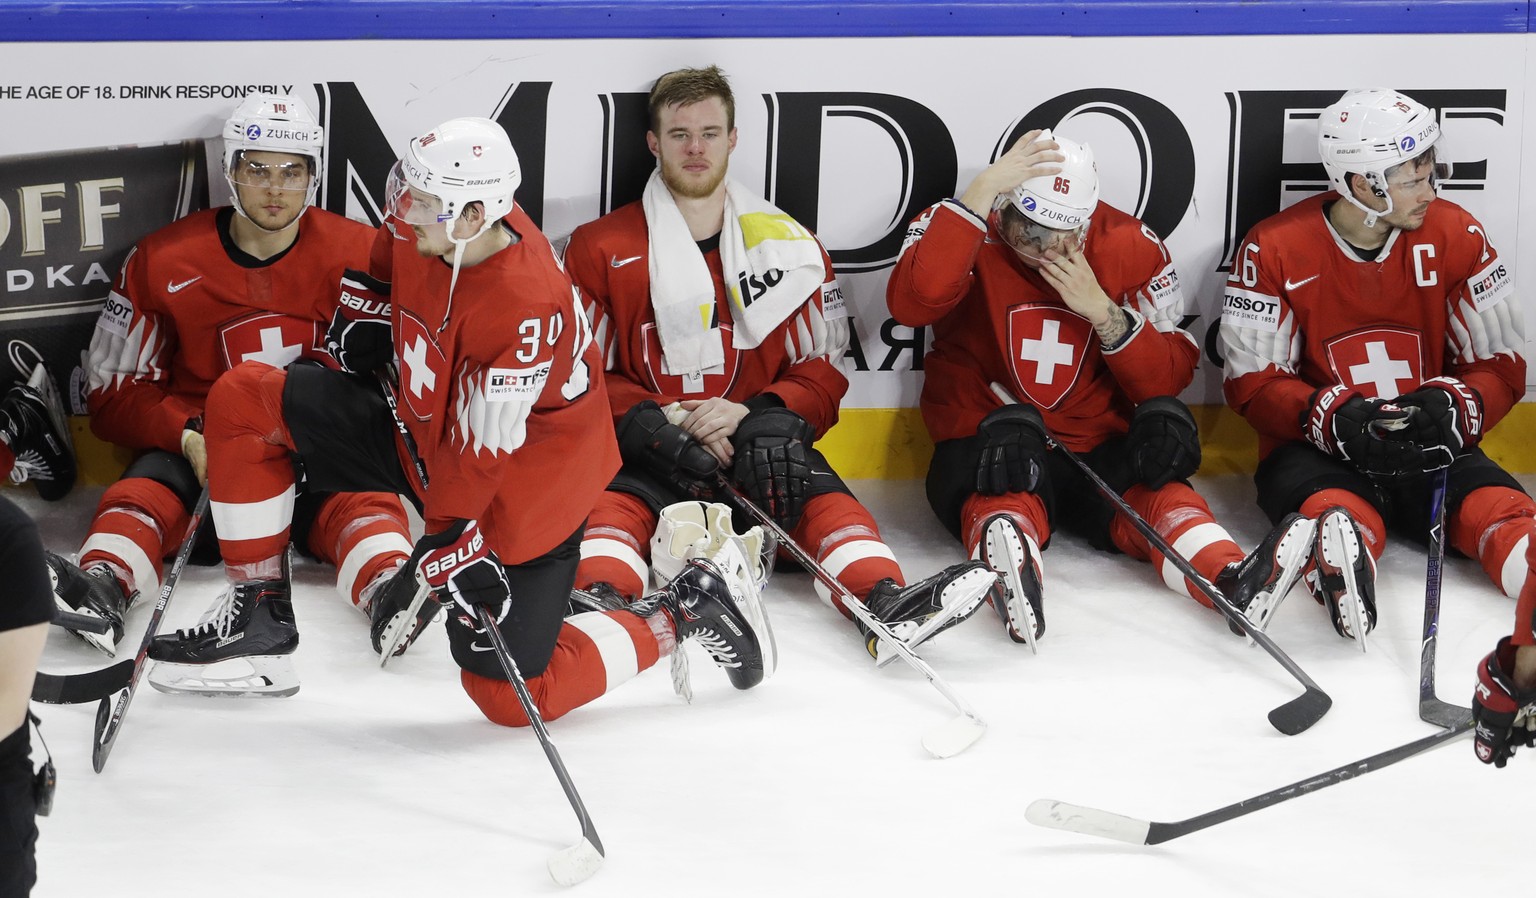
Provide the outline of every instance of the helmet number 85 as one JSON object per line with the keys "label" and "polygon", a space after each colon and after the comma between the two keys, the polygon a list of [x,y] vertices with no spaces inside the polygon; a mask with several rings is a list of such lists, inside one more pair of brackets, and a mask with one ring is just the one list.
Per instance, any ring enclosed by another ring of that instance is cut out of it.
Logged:
{"label": "helmet number 85", "polygon": [[1053,188],[1055,192],[1066,194],[1070,192],[1070,179],[1061,177],[1056,177],[1053,184]]}

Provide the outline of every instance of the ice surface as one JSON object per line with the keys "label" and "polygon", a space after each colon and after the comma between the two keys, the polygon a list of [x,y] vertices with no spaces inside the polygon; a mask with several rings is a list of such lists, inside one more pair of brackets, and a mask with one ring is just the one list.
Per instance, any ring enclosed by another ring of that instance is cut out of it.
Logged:
{"label": "ice surface", "polygon": [[[926,645],[922,653],[989,723],[987,735],[960,756],[936,761],[920,738],[955,711],[906,664],[875,671],[854,628],[816,600],[806,574],[777,573],[767,595],[781,656],[778,673],[758,689],[739,694],[702,654],[694,655],[694,704],[673,696],[665,663],[550,727],[609,853],[601,872],[579,888],[582,896],[970,895],[974,894],[1256,896],[1512,893],[1526,887],[1536,752],[1524,751],[1502,772],[1477,763],[1467,741],[1158,847],[1135,847],[1034,827],[1023,818],[1030,801],[1048,797],[1156,821],[1186,818],[1433,733],[1416,715],[1424,549],[1395,536],[1378,579],[1381,622],[1365,655],[1333,633],[1325,612],[1299,586],[1276,615],[1269,633],[1335,700],[1332,711],[1307,733],[1287,738],[1269,727],[1265,714],[1301,689],[1270,656],[1230,634],[1220,616],[1166,590],[1149,566],[1059,537],[1045,554],[1047,630],[1037,656],[1010,642],[989,610]],[[40,821],[38,897],[535,895],[559,892],[544,868],[551,854],[578,841],[581,831],[532,733],[486,723],[459,687],[440,624],[381,672],[362,616],[336,595],[330,570],[302,561],[295,569],[301,691],[293,698],[237,700],[169,696],[141,688],[105,773],[90,772],[93,706],[38,706],[60,773],[55,815]],[[1513,609],[1471,560],[1447,561],[1439,646],[1439,697],[1467,704],[1476,661],[1512,626]],[[912,579],[961,559],[961,551],[932,519],[918,482],[855,482]],[[1217,514],[1247,548],[1266,531],[1246,477],[1199,479]],[[16,489],[53,550],[76,550],[100,489],[51,507]],[[217,568],[189,568],[166,616],[170,627],[193,624],[223,582]],[[103,656],[56,632],[43,662],[55,674],[99,666]],[[128,644],[135,647],[152,603],[131,613]]]}

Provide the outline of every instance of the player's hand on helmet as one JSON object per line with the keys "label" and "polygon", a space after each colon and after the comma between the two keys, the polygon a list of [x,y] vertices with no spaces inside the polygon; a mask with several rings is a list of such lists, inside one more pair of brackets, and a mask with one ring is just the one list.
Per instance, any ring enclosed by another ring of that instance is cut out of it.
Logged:
{"label": "player's hand on helmet", "polygon": [[1065,156],[1048,133],[1041,130],[1032,130],[1025,133],[993,163],[976,176],[960,199],[961,203],[976,214],[984,217],[988,215],[997,197],[1011,190],[1027,180],[1061,171]]}
{"label": "player's hand on helmet", "polygon": [[1422,451],[1425,471],[1445,467],[1479,442],[1482,434],[1483,404],[1477,391],[1458,379],[1450,377],[1438,377],[1424,382],[1419,388],[1394,400],[1394,404],[1410,411],[1411,416],[1404,433]]}
{"label": "player's hand on helmet", "polygon": [[666,481],[686,484],[712,478],[719,469],[719,461],[682,427],[669,422],[666,412],[653,400],[642,400],[627,411],[617,426],[617,435],[621,456],[625,464],[637,466]]}
{"label": "player's hand on helmet", "polygon": [[985,495],[1000,495],[1011,492],[1032,492],[1037,488],[1048,450],[1047,431],[1038,410],[1029,404],[1010,403],[994,410],[984,417],[978,427],[981,450],[976,475],[976,491]]}
{"label": "player's hand on helmet", "polygon": [[1307,440],[1324,452],[1349,462],[1358,470],[1370,476],[1390,478],[1421,472],[1422,468],[1422,452],[1409,438],[1407,431],[1411,414],[1391,401],[1365,398],[1359,391],[1340,385],[1316,390],[1309,401],[1301,423]]}
{"label": "player's hand on helmet", "polygon": [[497,624],[504,620],[510,607],[510,587],[502,564],[488,546],[475,520],[460,520],[444,530],[422,536],[416,544],[413,557],[423,578],[439,597],[450,599],[473,617],[478,618],[477,607],[487,607]]}
{"label": "player's hand on helmet", "polygon": [[750,499],[787,530],[793,529],[798,522],[809,494],[810,480],[810,463],[808,451],[814,438],[814,430],[808,422],[787,408],[769,407],[752,411],[743,418],[734,435],[734,478]]}
{"label": "player's hand on helmet", "polygon": [[[1518,747],[1536,745],[1536,688],[1522,689],[1516,685],[1514,675],[1517,663],[1517,650],[1507,636],[1478,664],[1478,681],[1473,697],[1472,710],[1475,727],[1474,746],[1478,759],[1502,769]],[[1525,652],[1536,651],[1536,647],[1527,646],[1518,650]]]}
{"label": "player's hand on helmet", "polygon": [[343,370],[359,374],[367,374],[384,367],[393,360],[393,347],[391,321],[390,285],[363,272],[346,269],[341,280],[337,307],[326,333],[325,348]]}
{"label": "player's hand on helmet", "polygon": [[1197,424],[1187,406],[1175,397],[1162,396],[1149,399],[1138,405],[1133,414],[1127,439],[1133,470],[1138,481],[1155,490],[1174,480],[1185,480],[1197,471],[1201,462],[1201,450]]}

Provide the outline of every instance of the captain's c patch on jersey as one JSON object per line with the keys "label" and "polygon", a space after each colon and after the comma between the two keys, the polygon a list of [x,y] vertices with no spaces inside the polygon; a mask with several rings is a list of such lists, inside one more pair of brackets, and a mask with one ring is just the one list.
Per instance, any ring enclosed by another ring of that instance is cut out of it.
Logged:
{"label": "captain's c patch on jersey", "polygon": [[1228,285],[1224,291],[1221,318],[1223,325],[1242,327],[1271,333],[1278,332],[1280,317],[1280,304],[1277,297],[1233,287]]}

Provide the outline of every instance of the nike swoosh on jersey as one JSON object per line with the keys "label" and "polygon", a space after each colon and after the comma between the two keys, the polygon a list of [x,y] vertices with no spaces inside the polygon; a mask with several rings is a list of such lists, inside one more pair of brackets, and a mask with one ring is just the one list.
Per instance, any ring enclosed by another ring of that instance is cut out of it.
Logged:
{"label": "nike swoosh on jersey", "polygon": [[185,288],[202,279],[201,275],[180,283],[168,283],[167,290],[168,293],[175,293]]}
{"label": "nike swoosh on jersey", "polygon": [[1321,275],[1315,274],[1298,282],[1293,282],[1287,279],[1285,283],[1285,287],[1287,291],[1292,291],[1318,278]]}
{"label": "nike swoosh on jersey", "polygon": [[643,258],[642,254],[622,259],[620,259],[616,256],[611,257],[611,267],[617,269]]}

